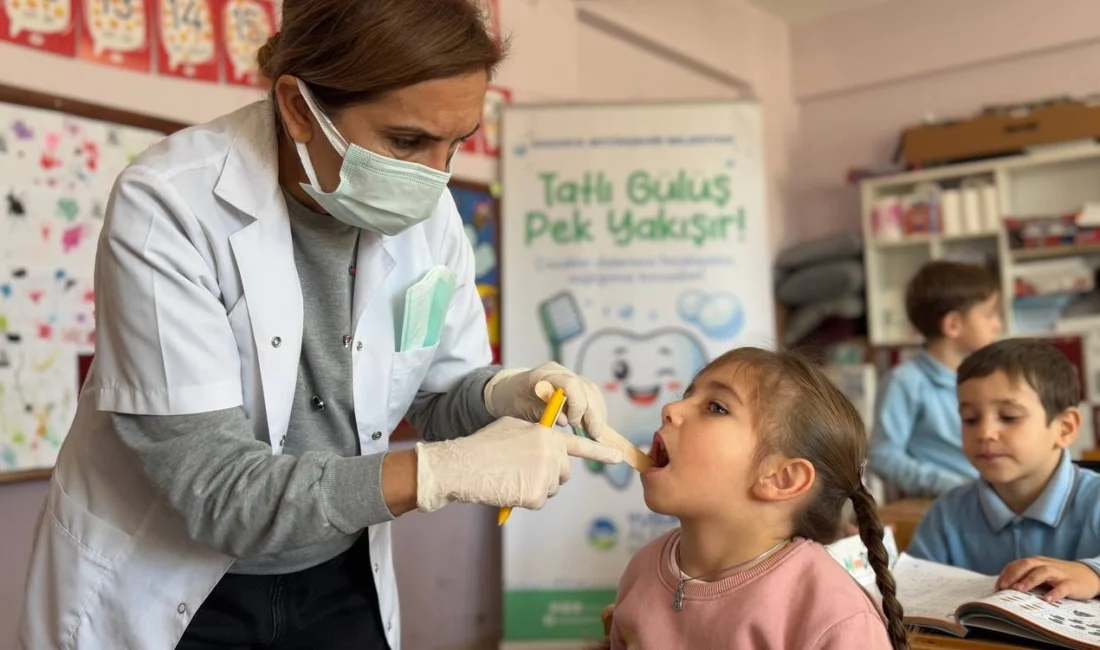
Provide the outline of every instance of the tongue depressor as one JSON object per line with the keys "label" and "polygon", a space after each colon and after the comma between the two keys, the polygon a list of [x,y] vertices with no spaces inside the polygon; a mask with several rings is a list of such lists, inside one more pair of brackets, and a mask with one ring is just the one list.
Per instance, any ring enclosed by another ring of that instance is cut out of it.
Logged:
{"label": "tongue depressor", "polygon": [[[641,472],[655,465],[654,461],[637,447],[630,443],[626,438],[605,423],[598,442],[605,444],[622,452],[625,462],[636,470]],[[539,381],[534,388],[538,397],[544,402],[548,401],[554,393],[554,387],[548,381]]]}

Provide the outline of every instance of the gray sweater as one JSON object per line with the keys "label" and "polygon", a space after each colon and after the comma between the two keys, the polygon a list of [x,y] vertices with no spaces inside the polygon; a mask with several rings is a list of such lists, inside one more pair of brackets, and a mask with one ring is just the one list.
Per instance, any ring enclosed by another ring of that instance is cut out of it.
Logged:
{"label": "gray sweater", "polygon": [[[303,296],[304,332],[295,394],[282,454],[273,456],[268,441],[258,440],[242,408],[179,416],[111,415],[118,435],[134,452],[154,486],[183,518],[192,538],[238,559],[230,570],[237,573],[274,574],[298,571],[327,561],[350,547],[366,527],[393,519],[380,490],[383,454],[360,456],[351,389],[351,351],[344,341],[351,329],[353,274],[359,231],[328,216],[316,214],[285,195],[291,219],[295,259]],[[492,421],[483,401],[483,389],[498,368],[489,367],[472,372],[446,394],[419,393],[406,416],[428,441],[470,435]]]}

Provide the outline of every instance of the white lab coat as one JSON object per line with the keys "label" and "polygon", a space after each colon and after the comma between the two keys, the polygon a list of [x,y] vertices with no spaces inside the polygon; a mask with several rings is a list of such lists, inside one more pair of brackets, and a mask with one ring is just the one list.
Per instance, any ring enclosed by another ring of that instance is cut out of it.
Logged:
{"label": "white lab coat", "polygon": [[[278,454],[286,435],[299,360],[303,323],[301,291],[294,262],[289,219],[277,180],[276,125],[270,103],[261,101],[216,120],[173,135],[150,149],[120,175],[113,193],[97,255],[96,284],[99,319],[96,356],[71,429],[60,452],[34,542],[19,641],[24,650],[172,650],[204,599],[234,560],[189,538],[180,519],[153,489],[132,456],[111,433],[105,411],[168,416],[244,406],[260,438],[269,440]],[[445,191],[431,219],[393,238],[364,233],[359,253],[353,301],[353,388],[355,413],[362,454],[382,453],[419,389],[442,392],[491,359],[483,308],[474,283],[473,254],[451,195]],[[434,265],[448,264],[457,274],[456,288],[438,346],[395,353],[406,290]],[[369,542],[382,619],[391,649],[400,649],[400,624],[389,523],[369,528]]]}

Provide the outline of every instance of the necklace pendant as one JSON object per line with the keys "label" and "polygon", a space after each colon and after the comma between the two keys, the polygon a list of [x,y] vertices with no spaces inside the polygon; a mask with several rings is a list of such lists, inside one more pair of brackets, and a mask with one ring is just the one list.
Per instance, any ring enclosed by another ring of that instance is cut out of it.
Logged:
{"label": "necklace pendant", "polygon": [[673,611],[682,611],[683,607],[684,591],[684,582],[682,579],[679,583],[672,600],[672,607]]}

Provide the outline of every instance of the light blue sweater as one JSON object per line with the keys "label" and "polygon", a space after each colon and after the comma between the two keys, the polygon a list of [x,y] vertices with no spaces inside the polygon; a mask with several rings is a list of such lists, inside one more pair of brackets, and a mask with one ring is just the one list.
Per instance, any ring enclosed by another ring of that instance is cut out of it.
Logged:
{"label": "light blue sweater", "polygon": [[908,497],[935,497],[976,478],[979,474],[962,452],[961,426],[956,393],[956,374],[922,349],[915,358],[896,367],[879,393],[870,447],[869,462],[870,469]]}

